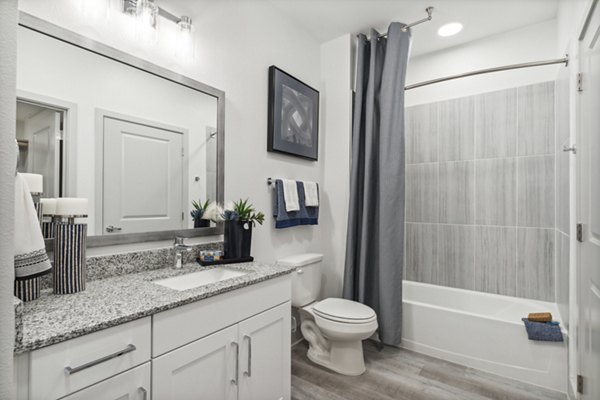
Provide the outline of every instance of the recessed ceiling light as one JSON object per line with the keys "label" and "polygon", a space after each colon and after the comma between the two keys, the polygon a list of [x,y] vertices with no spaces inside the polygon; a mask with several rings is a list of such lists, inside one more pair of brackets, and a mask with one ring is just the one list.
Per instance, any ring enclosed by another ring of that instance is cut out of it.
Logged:
{"label": "recessed ceiling light", "polygon": [[438,35],[444,37],[446,37],[454,35],[458,33],[463,29],[463,25],[462,24],[457,22],[452,22],[454,23],[449,23],[442,26],[438,29]]}

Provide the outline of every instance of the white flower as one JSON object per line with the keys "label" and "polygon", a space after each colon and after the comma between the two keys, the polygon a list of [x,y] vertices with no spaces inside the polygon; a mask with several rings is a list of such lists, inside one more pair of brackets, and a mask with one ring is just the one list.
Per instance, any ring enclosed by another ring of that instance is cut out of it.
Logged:
{"label": "white flower", "polygon": [[214,222],[218,222],[223,221],[222,215],[223,213],[223,209],[217,202],[213,202],[209,204],[204,212],[203,217],[204,219],[208,219]]}

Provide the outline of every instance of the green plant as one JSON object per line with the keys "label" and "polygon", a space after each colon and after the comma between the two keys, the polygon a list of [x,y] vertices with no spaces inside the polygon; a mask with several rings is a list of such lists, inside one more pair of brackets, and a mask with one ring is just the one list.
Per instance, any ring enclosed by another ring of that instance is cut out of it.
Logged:
{"label": "green plant", "polygon": [[261,212],[257,212],[252,204],[249,204],[249,199],[245,200],[241,199],[233,203],[232,212],[236,214],[239,221],[251,222],[254,226],[256,222],[261,225],[262,225],[266,216]]}
{"label": "green plant", "polygon": [[203,203],[201,201],[199,202],[192,200],[192,203],[193,209],[190,213],[193,219],[196,220],[203,219],[204,214],[208,207],[211,201],[207,200]]}

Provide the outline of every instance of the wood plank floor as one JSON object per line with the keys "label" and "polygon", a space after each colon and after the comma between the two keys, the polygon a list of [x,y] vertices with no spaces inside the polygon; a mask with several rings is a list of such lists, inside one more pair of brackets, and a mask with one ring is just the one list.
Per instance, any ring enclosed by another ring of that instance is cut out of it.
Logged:
{"label": "wood plank floor", "polygon": [[292,354],[292,400],[298,400],[479,400],[484,399],[507,400],[537,400],[566,399],[565,395],[487,373],[406,350],[386,346],[380,353],[372,342],[366,340],[364,347],[367,371],[359,377],[349,377],[338,374],[310,362],[306,356],[307,344],[302,342],[293,347]]}

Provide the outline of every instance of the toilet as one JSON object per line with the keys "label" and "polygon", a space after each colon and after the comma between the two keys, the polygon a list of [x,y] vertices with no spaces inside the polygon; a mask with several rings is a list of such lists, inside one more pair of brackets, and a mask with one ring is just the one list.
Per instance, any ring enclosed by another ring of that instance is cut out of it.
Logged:
{"label": "toilet", "polygon": [[378,327],[376,312],[369,307],[358,302],[337,298],[329,298],[319,301],[315,301],[320,290],[323,254],[312,253],[295,255],[278,260],[278,264],[295,267],[292,277],[292,305],[300,310],[302,334],[309,344],[308,358],[315,363],[344,375],[356,376],[365,372],[365,366],[363,352],[362,341],[370,337]]}

